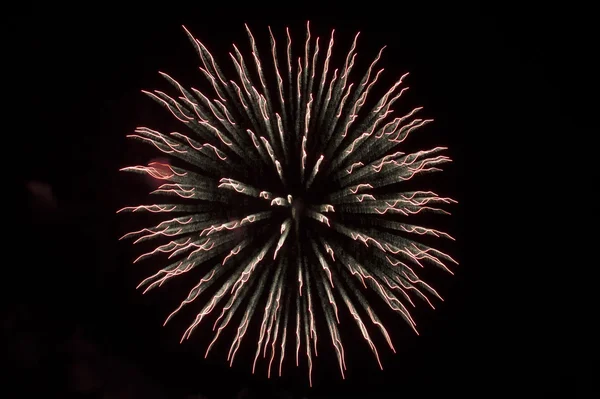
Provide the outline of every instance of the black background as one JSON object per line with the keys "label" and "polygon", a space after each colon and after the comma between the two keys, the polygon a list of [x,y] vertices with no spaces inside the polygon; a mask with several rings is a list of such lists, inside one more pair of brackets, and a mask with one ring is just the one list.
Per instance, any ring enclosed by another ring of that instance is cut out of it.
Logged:
{"label": "black background", "polygon": [[[542,268],[524,245],[532,245],[526,225],[533,222],[526,208],[534,203],[536,180],[520,177],[533,163],[531,152],[566,124],[560,72],[575,51],[566,38],[564,17],[557,11],[450,6],[365,3],[337,7],[293,2],[269,6],[222,4],[209,5],[178,4],[134,5],[36,9],[12,17],[8,85],[16,88],[14,121],[9,136],[16,141],[7,154],[6,167],[23,178],[18,197],[27,210],[15,225],[16,255],[8,264],[7,315],[3,325],[11,367],[10,380],[21,393],[58,392],[79,397],[183,397],[199,393],[209,398],[248,397],[365,397],[456,395],[486,397],[501,392],[534,393],[536,397],[564,390],[574,397],[573,372],[559,373],[551,364],[562,355],[547,349],[550,339],[532,331],[542,313],[520,293],[531,290],[520,280]],[[170,291],[143,296],[134,287],[149,271],[130,262],[135,257],[130,245],[116,241],[127,229],[114,210],[139,202],[141,189],[132,180],[118,173],[118,168],[146,160],[146,148],[125,138],[137,125],[171,122],[168,113],[143,96],[140,89],[168,88],[156,71],[165,71],[186,85],[204,87],[195,52],[181,28],[182,24],[207,45],[216,58],[227,64],[232,41],[247,51],[246,21],[264,49],[268,24],[282,44],[287,25],[297,41],[303,40],[306,20],[310,20],[313,34],[326,38],[334,27],[343,52],[356,32],[361,31],[357,52],[370,60],[386,44],[384,83],[388,84],[409,70],[409,105],[422,105],[437,122],[417,139],[418,145],[447,145],[454,162],[439,184],[460,202],[451,219],[440,222],[459,239],[451,254],[461,262],[454,277],[445,276],[437,283],[447,301],[435,311],[416,312],[422,336],[394,342],[404,347],[399,355],[384,355],[384,372],[378,370],[369,352],[358,352],[348,358],[349,378],[343,382],[336,369],[316,368],[316,387],[308,389],[304,369],[286,378],[267,380],[263,372],[250,375],[250,359],[240,358],[230,370],[221,351],[205,359],[193,339],[180,346],[178,342],[184,324],[161,327],[164,317],[181,297]]]}

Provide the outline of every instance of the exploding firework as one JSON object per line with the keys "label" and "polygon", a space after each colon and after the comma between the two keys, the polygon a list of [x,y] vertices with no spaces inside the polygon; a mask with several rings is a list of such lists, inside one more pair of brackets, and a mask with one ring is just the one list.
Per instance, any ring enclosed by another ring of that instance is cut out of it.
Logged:
{"label": "exploding firework", "polygon": [[267,357],[269,377],[275,360],[280,376],[287,346],[292,346],[297,366],[301,352],[307,356],[309,382],[322,320],[335,351],[342,376],[346,367],[338,314],[345,306],[381,368],[381,362],[368,325],[380,332],[391,349],[396,352],[385,327],[364,294],[369,287],[416,332],[416,325],[408,310],[416,297],[434,307],[429,297],[442,298],[412,270],[428,263],[450,272],[445,263],[457,263],[448,255],[415,240],[426,235],[453,239],[447,233],[409,223],[412,215],[425,212],[449,213],[437,206],[456,202],[429,191],[401,191],[401,184],[420,174],[442,170],[438,166],[450,161],[441,147],[410,153],[400,151],[401,143],[414,131],[432,120],[415,118],[421,107],[394,118],[391,107],[405,91],[402,77],[377,101],[368,102],[368,96],[383,70],[374,71],[382,48],[357,85],[348,81],[356,59],[357,33],[341,69],[330,70],[335,35],[332,31],[326,50],[320,50],[319,39],[312,40],[308,23],[303,57],[293,58],[290,32],[281,62],[277,44],[270,29],[270,64],[265,68],[251,31],[246,27],[252,51],[247,59],[235,46],[231,58],[238,76],[229,81],[207,48],[186,30],[202,61],[200,69],[214,90],[212,98],[193,88],[189,90],[165,73],[161,73],[179,92],[177,99],[159,91],[143,92],[169,110],[191,132],[166,134],[141,126],[130,137],[149,143],[172,158],[173,162],[126,167],[121,170],[146,174],[163,182],[153,193],[172,196],[165,203],[124,208],[119,211],[165,213],[170,219],[124,236],[139,242],[162,238],[164,243],[137,258],[136,262],[158,254],[168,258],[170,264],[138,285],[148,291],[181,274],[198,281],[178,308],[167,317],[167,321],[213,286],[214,295],[207,295],[202,309],[182,336],[183,342],[210,313],[218,314],[213,326],[214,336],[206,355],[239,310],[241,318],[227,358],[232,363],[254,315],[261,312],[253,373],[258,357]]}

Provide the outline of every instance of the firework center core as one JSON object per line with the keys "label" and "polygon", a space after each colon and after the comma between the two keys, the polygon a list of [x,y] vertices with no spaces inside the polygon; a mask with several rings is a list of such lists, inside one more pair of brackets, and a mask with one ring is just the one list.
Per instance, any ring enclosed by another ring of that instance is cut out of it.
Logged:
{"label": "firework center core", "polygon": [[299,223],[300,219],[304,213],[305,206],[304,201],[302,198],[294,198],[291,205],[292,211],[292,216],[295,222]]}

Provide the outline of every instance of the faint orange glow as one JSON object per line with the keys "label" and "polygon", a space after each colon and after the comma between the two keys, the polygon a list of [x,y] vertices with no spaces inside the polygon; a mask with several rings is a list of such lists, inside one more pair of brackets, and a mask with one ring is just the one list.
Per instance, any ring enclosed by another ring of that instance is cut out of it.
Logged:
{"label": "faint orange glow", "polygon": [[[157,171],[158,175],[168,176],[168,175],[172,174],[172,170],[170,168],[171,164],[169,159],[164,157],[156,157],[151,160],[149,164]],[[147,183],[154,189],[158,189],[158,187],[165,183],[163,180],[157,177],[157,175],[144,174],[144,178]]]}

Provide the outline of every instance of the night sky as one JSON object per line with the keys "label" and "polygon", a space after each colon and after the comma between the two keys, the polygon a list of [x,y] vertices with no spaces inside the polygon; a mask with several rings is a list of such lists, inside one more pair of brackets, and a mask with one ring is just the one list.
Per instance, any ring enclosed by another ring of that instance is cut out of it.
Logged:
{"label": "night sky", "polygon": [[[350,9],[287,3],[274,7],[242,7],[225,4],[208,7],[167,5],[77,10],[37,10],[17,19],[14,73],[6,77],[18,85],[19,122],[17,127],[20,185],[19,200],[27,218],[18,223],[22,261],[12,260],[10,300],[3,328],[12,367],[11,381],[24,393],[58,392],[75,397],[133,397],[182,398],[200,394],[207,398],[268,397],[428,397],[439,394],[488,397],[490,392],[530,389],[533,393],[554,392],[569,384],[567,377],[546,384],[550,370],[540,341],[520,329],[511,283],[530,264],[506,253],[518,251],[511,213],[498,196],[523,189],[511,180],[524,156],[526,143],[535,142],[545,128],[556,127],[563,120],[543,121],[546,114],[560,115],[559,94],[553,84],[549,52],[558,35],[540,14],[462,7],[414,6],[362,4]],[[143,296],[134,286],[156,270],[157,263],[131,264],[139,251],[116,239],[129,230],[131,218],[116,217],[116,209],[141,202],[148,189],[140,178],[117,172],[120,167],[143,163],[155,154],[142,144],[124,138],[138,125],[184,130],[170,114],[140,92],[144,89],[172,90],[157,72],[165,71],[185,85],[210,90],[197,68],[201,63],[180,25],[185,25],[225,65],[234,41],[246,53],[249,47],[243,23],[249,23],[265,59],[268,54],[267,26],[271,26],[281,46],[288,25],[296,42],[304,40],[306,20],[310,20],[312,33],[327,39],[332,28],[337,29],[337,51],[345,53],[356,31],[361,31],[357,52],[369,63],[382,45],[388,45],[381,65],[387,70],[380,83],[389,86],[404,72],[410,72],[404,106],[422,105],[435,121],[412,139],[417,147],[447,146],[454,163],[430,181],[435,191],[459,200],[452,217],[435,218],[436,226],[458,238],[448,251],[460,262],[454,277],[436,272],[433,283],[446,300],[434,312],[422,305],[414,314],[422,336],[414,337],[400,318],[382,311],[399,353],[394,355],[380,345],[384,371],[380,371],[365,344],[348,330],[347,380],[341,380],[336,364],[326,358],[333,352],[323,330],[320,351],[331,352],[318,359],[314,374],[315,388],[307,388],[306,367],[284,369],[284,377],[267,380],[263,369],[251,376],[253,342],[244,341],[252,349],[230,368],[225,358],[227,345],[203,359],[206,342],[200,329],[183,345],[178,344],[189,318],[161,327],[165,317],[188,294],[172,288],[158,289]]]}

